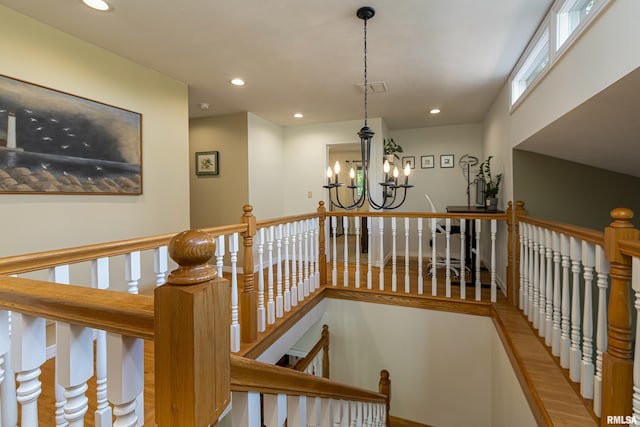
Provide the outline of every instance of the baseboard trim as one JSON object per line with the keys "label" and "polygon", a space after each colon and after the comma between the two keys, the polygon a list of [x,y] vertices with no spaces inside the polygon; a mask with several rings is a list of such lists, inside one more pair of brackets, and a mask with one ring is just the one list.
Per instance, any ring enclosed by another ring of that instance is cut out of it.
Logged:
{"label": "baseboard trim", "polygon": [[391,427],[434,427],[429,425],[416,422],[401,418],[393,416],[390,416],[389,419]]}

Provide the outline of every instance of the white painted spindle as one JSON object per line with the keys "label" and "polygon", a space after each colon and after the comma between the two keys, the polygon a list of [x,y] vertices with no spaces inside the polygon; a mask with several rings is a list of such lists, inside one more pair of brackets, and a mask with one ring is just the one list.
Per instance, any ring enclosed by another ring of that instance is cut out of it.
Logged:
{"label": "white painted spindle", "polygon": [[481,252],[480,248],[481,240],[481,223],[482,223],[480,219],[475,219],[475,237],[476,241],[475,252],[476,250],[475,257],[476,263],[475,267],[476,271],[475,286],[475,297],[476,301],[481,301]]}
{"label": "white painted spindle", "polygon": [[431,243],[432,249],[430,265],[431,280],[432,288],[432,296],[437,296],[437,265],[438,261],[437,250],[437,244],[436,233],[438,232],[437,227],[437,218],[431,218]]}
{"label": "white painted spindle", "polygon": [[338,282],[337,279],[337,217],[333,216],[331,219],[332,232],[333,236],[332,241],[333,253],[332,260],[333,260],[332,267],[333,265],[332,274],[332,285],[336,287]]}
{"label": "white painted spindle", "polygon": [[125,255],[125,275],[127,282],[128,287],[127,292],[130,294],[138,294],[139,289],[138,287],[141,276],[141,266],[140,251],[134,251]]}
{"label": "white painted spindle", "polygon": [[350,418],[349,416],[350,423],[350,427],[357,427],[358,412],[357,411],[357,402],[351,401],[350,402]]}
{"label": "white painted spindle", "polygon": [[136,338],[123,336],[108,332],[107,337],[107,350],[108,397],[113,406],[113,411],[115,418],[114,427],[130,427],[137,426],[139,421],[137,411],[138,397],[143,391],[144,359],[144,340]]}
{"label": "white painted spindle", "polygon": [[284,394],[279,394],[275,395],[271,394],[263,394],[264,416],[264,421],[265,427],[281,427],[284,425],[287,415],[287,396]]}
{"label": "white painted spindle", "polygon": [[490,279],[491,293],[491,302],[496,302],[497,298],[496,270],[496,244],[497,224],[497,220],[493,219],[490,222],[491,231],[490,229],[491,243]]}
{"label": "white painted spindle", "polygon": [[391,218],[392,244],[392,283],[391,288],[392,286],[392,292],[397,292],[397,244],[396,240],[397,236],[397,220],[396,216]]}
{"label": "white painted spindle", "polygon": [[528,272],[529,294],[528,292],[529,299],[527,315],[529,321],[533,323],[535,319],[534,313],[536,312],[537,308],[535,288],[536,287],[535,278],[535,251],[536,245],[534,241],[535,236],[534,225],[528,224],[529,235],[528,242]]}
{"label": "white painted spindle", "polygon": [[421,295],[424,293],[423,270],[423,218],[418,218],[417,222],[418,254],[418,281],[417,286],[418,294]]}
{"label": "white painted spindle", "polygon": [[552,347],[553,331],[553,298],[554,294],[553,287],[553,260],[552,235],[550,229],[545,229],[545,235],[546,277],[545,279],[546,289],[545,326],[545,343],[548,347]]}
{"label": "white painted spindle", "polygon": [[571,323],[570,270],[571,265],[570,254],[570,236],[561,233],[560,240],[560,249],[562,261],[562,289],[561,327],[560,350],[560,364],[563,368],[568,369],[570,365],[570,353],[571,341],[570,337],[571,331]]}
{"label": "white painted spindle", "polygon": [[[65,418],[65,407],[66,403],[65,390],[58,379],[58,373],[56,369],[55,374],[54,394],[55,398],[55,421],[57,427],[64,427],[68,425],[68,422]],[[61,265],[49,269],[49,281],[64,284],[69,284],[69,265]],[[56,346],[57,357],[64,359],[68,357],[69,348],[62,346]],[[128,279],[131,275],[127,267],[126,275]],[[129,258],[125,258],[126,264],[129,264]],[[136,280],[135,279],[129,280],[129,284]],[[134,257],[133,261],[134,267],[136,263]],[[135,276],[135,271],[132,275]],[[57,322],[56,324],[56,331],[57,329]]]}
{"label": "white painted spindle", "polygon": [[560,240],[560,233],[553,231],[551,235],[553,258],[553,305],[552,328],[552,354],[558,358],[560,355],[561,323],[561,263]]}
{"label": "white painted spindle", "polygon": [[266,311],[264,302],[265,298],[264,293],[264,255],[265,233],[265,229],[261,227],[258,231],[258,257],[259,261],[258,278],[258,303],[257,316],[258,326],[257,328],[258,332],[264,332],[266,328]]}
{"label": "white painted spindle", "polygon": [[519,280],[518,284],[519,288],[518,297],[518,306],[526,315],[525,304],[527,295],[526,284],[525,277],[526,279],[526,235],[525,237],[526,229],[526,224],[522,222],[518,223],[519,240],[518,244],[519,244],[520,255],[519,262]]}
{"label": "white painted spindle", "polygon": [[634,354],[633,377],[632,413],[636,420],[640,420],[640,258],[634,257],[632,259],[632,288],[635,294],[635,300],[634,304],[636,312],[636,328]]}
{"label": "white painted spindle", "polygon": [[287,427],[306,427],[307,419],[307,397],[303,396],[287,395]]}
{"label": "white painted spindle", "polygon": [[584,240],[582,243],[582,258],[584,282],[585,283],[584,294],[583,312],[582,333],[583,337],[582,356],[580,379],[581,385],[581,393],[584,398],[589,399],[593,398],[594,369],[593,358],[593,305],[592,296],[593,274],[595,263],[595,245]]}
{"label": "white painted spindle", "polygon": [[410,224],[409,217],[405,217],[404,220],[405,244],[404,253],[404,273],[405,271],[404,277],[405,293],[409,293],[410,291],[409,263],[409,246]]}
{"label": "white painted spindle", "polygon": [[368,235],[367,242],[367,289],[372,289],[372,261],[373,251],[371,246],[372,244],[372,218],[367,216],[367,231]]}
{"label": "white painted spindle", "polygon": [[298,222],[293,222],[291,225],[291,244],[292,248],[291,273],[291,306],[296,307],[298,304],[298,289],[297,266],[297,252]]}
{"label": "white painted spindle", "polygon": [[355,235],[355,250],[354,248],[355,254],[355,275],[354,279],[356,288],[360,288],[360,282],[361,272],[360,263],[361,241],[361,217],[356,216],[354,221]]}
{"label": "white painted spindle", "polygon": [[379,220],[379,280],[379,289],[384,291],[384,266],[385,262],[384,245],[384,217],[380,217]]}
{"label": "white painted spindle", "polygon": [[349,259],[348,243],[349,235],[348,237],[349,223],[349,217],[346,216],[342,217],[343,221],[343,237],[344,235],[343,244],[343,286],[348,288],[349,282],[349,276],[348,257]]}
{"label": "white painted spindle", "polygon": [[284,314],[283,287],[282,255],[283,226],[284,225],[280,224],[276,227],[276,318],[282,318]]}
{"label": "white painted spindle", "polygon": [[13,370],[10,366],[11,362],[10,347],[11,349],[10,334],[10,316],[8,311],[0,310],[0,393],[1,411],[0,426],[13,426],[17,425],[17,405]]}
{"label": "white painted spindle", "polygon": [[[290,266],[289,253],[290,241],[291,223],[286,223],[283,230],[284,234],[283,240],[284,250],[284,311],[287,312],[291,311],[291,293],[290,288],[291,284],[290,277]],[[295,299],[297,300],[297,294]]]}
{"label": "white painted spindle", "polygon": [[154,249],[154,271],[156,275],[156,285],[159,286],[165,283],[166,279],[166,275],[168,270],[168,246],[161,246]]}
{"label": "white painted spindle", "polygon": [[[94,416],[94,423],[96,427],[110,427],[112,424],[112,411],[107,398],[107,361],[106,332],[102,330],[96,330],[96,340],[95,344],[96,360],[95,365],[96,387],[96,408]],[[92,288],[101,289],[109,289],[109,258],[104,257],[91,261],[91,280]]]}
{"label": "white painted spindle", "polygon": [[260,392],[246,392],[232,391],[232,407],[231,411],[232,423],[233,427],[262,427],[261,416]]}
{"label": "white painted spindle", "polygon": [[533,297],[532,301],[533,301],[530,319],[533,323],[533,327],[538,330],[539,326],[539,318],[540,284],[540,247],[538,243],[538,227],[533,225],[533,231],[532,235],[533,241]]}
{"label": "white painted spindle", "polygon": [[269,325],[274,324],[276,315],[275,308],[274,282],[273,267],[273,243],[275,239],[275,233],[274,226],[270,226],[267,231],[267,252],[268,256],[267,277],[268,294],[267,303],[267,322]]}
{"label": "white painted spindle", "polygon": [[446,297],[449,298],[451,297],[451,255],[450,250],[451,246],[450,242],[451,236],[451,219],[446,217],[445,222],[445,251],[446,255],[445,260],[445,271]]}
{"label": "white painted spindle", "polygon": [[570,237],[570,252],[573,276],[572,285],[571,322],[571,338],[570,361],[570,379],[575,382],[580,382],[580,368],[582,355],[580,346],[581,344],[581,315],[580,304],[581,300],[580,295],[580,277],[581,249],[582,251],[581,242],[578,238]]}
{"label": "white painted spindle", "polygon": [[220,235],[215,238],[216,243],[215,252],[216,263],[217,273],[218,277],[223,277],[224,256],[226,251],[225,242],[225,235]]}
{"label": "white painted spindle", "polygon": [[239,318],[238,295],[237,264],[237,260],[239,248],[238,233],[233,233],[228,237],[229,241],[229,249],[231,261],[231,266],[232,270],[231,275],[231,302],[230,351],[232,352],[236,352],[240,351],[240,329]]}
{"label": "white painted spindle", "polygon": [[303,220],[304,228],[304,297],[308,297],[310,294],[310,269],[309,246],[309,220]]}
{"label": "white painted spindle", "polygon": [[[303,251],[304,229],[304,221],[299,221],[297,226],[298,236],[298,301],[303,301],[305,296],[304,291],[304,258]],[[337,271],[334,278],[337,279]],[[335,255],[335,247],[334,245],[334,257]],[[334,280],[334,283],[337,283],[337,280]],[[335,258],[334,263],[335,265]],[[335,244],[335,238],[334,241]]]}
{"label": "white painted spindle", "polygon": [[542,227],[538,227],[539,266],[539,301],[538,310],[539,308],[538,317],[538,333],[540,337],[545,337],[546,331],[546,296],[547,292],[546,273],[546,254],[545,229]]}
{"label": "white painted spindle", "polygon": [[320,423],[321,400],[320,397],[307,397],[307,427],[319,427]]}
{"label": "white painted spindle", "polygon": [[466,297],[466,243],[465,239],[466,231],[466,220],[461,218],[460,223],[460,247],[461,245],[460,254],[460,276],[459,280],[460,292],[460,298],[464,300]]}

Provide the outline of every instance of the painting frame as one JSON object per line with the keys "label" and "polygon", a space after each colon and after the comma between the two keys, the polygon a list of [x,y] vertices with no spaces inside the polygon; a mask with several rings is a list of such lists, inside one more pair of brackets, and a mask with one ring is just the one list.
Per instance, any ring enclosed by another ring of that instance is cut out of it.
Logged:
{"label": "painting frame", "polygon": [[452,154],[442,154],[444,155],[440,155],[440,167],[443,168],[454,168],[454,155]]}
{"label": "painting frame", "polygon": [[435,166],[434,161],[435,163],[435,156],[433,155],[425,155],[421,156],[421,169],[427,169],[434,168]]}
{"label": "painting frame", "polygon": [[203,175],[219,175],[219,151],[203,151],[201,152],[195,152],[195,174],[200,176]]}
{"label": "painting frame", "polygon": [[401,165],[403,170],[405,166],[408,162],[410,164],[410,168],[413,169],[415,169],[415,156],[403,156],[401,160]]}
{"label": "painting frame", "polygon": [[137,195],[143,195],[142,150],[142,114],[66,92],[0,74],[0,194]]}

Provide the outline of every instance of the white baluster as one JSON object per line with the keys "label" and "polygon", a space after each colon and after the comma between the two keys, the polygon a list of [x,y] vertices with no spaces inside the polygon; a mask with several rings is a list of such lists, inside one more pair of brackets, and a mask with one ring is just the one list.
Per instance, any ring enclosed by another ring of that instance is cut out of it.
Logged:
{"label": "white baluster", "polygon": [[404,275],[405,293],[410,293],[409,263],[409,233],[410,235],[409,227],[410,225],[408,217],[405,217],[404,220],[405,241],[404,256],[404,269],[405,273]]}
{"label": "white baluster", "polygon": [[528,244],[529,248],[528,252],[529,256],[528,266],[529,286],[529,293],[528,316],[528,320],[533,323],[536,317],[533,313],[537,313],[537,295],[535,289],[536,285],[535,280],[536,280],[535,269],[535,257],[536,259],[535,249],[538,245],[534,242],[535,236],[535,230],[534,225],[528,224],[529,234]]}
{"label": "white baluster", "polygon": [[580,285],[581,241],[576,238],[572,237],[570,239],[572,271],[573,275],[572,285],[573,291],[572,295],[571,316],[571,338],[570,361],[570,379],[575,382],[580,382],[580,367],[582,355],[580,346],[581,342],[581,332]]}
{"label": "white baluster", "polygon": [[127,292],[130,294],[138,294],[139,290],[138,287],[141,276],[141,272],[140,251],[134,251],[125,255],[125,276],[127,281],[128,287]]}
{"label": "white baluster", "polygon": [[287,398],[287,427],[306,427],[307,417],[307,396],[298,396],[289,395]]}
{"label": "white baluster", "polygon": [[546,292],[547,287],[546,280],[546,262],[545,255],[546,257],[545,238],[545,229],[541,227],[538,227],[538,232],[539,262],[539,301],[538,310],[539,308],[538,317],[539,315],[538,324],[538,332],[540,337],[545,337],[546,331]]}
{"label": "white baluster", "polygon": [[584,241],[582,243],[582,255],[583,273],[585,285],[584,297],[582,330],[583,334],[582,358],[580,378],[581,386],[581,393],[584,398],[593,399],[594,366],[593,363],[593,303],[592,298],[593,272],[595,264],[595,245]]}
{"label": "white baluster", "polygon": [[358,401],[357,403],[356,401],[356,427],[362,427],[363,423],[363,407],[362,402]]}
{"label": "white baluster", "polygon": [[[595,267],[597,275],[598,299],[596,342],[596,366],[594,380],[594,389],[593,406],[594,412],[599,418],[601,415],[602,393],[602,381],[603,355],[607,350],[607,295],[608,281],[610,266],[609,262],[606,258],[603,246],[596,246],[595,259]],[[639,277],[634,280],[640,280]]]}
{"label": "white baluster", "polygon": [[423,222],[423,218],[417,218],[417,228],[418,250],[418,279],[417,290],[419,295],[422,295],[424,293],[423,272]]}
{"label": "white baluster", "polygon": [[337,286],[337,217],[333,216],[331,219],[332,231],[333,237],[332,241],[333,249],[333,255],[332,259],[333,261],[332,278],[333,286]]}
{"label": "white baluster", "polygon": [[159,286],[165,283],[166,279],[166,275],[168,270],[168,246],[161,246],[154,249],[154,271],[156,275],[156,285]]}
{"label": "white baluster", "polygon": [[357,427],[358,412],[357,411],[357,402],[351,401],[350,404],[350,418],[349,416],[350,423],[350,427]]}
{"label": "white baluster", "polygon": [[258,326],[257,328],[258,332],[264,332],[266,328],[266,311],[264,301],[264,257],[265,229],[261,227],[258,231],[259,238],[258,249],[259,266],[258,283],[258,305],[257,314]]}
{"label": "white baluster", "polygon": [[386,411],[386,406],[385,406],[382,404],[380,404],[381,408],[380,407],[381,417],[381,425],[384,426],[386,425],[388,415]]}
{"label": "white baluster", "polygon": [[570,365],[570,351],[571,341],[570,337],[571,329],[571,306],[569,273],[571,265],[570,254],[570,240],[569,235],[561,234],[560,239],[560,249],[562,261],[562,292],[561,327],[560,350],[560,364],[563,368],[568,369]]}
{"label": "white baluster", "polygon": [[309,296],[310,286],[312,285],[308,282],[310,281],[309,274],[310,274],[309,269],[309,220],[305,220],[304,222],[304,294],[305,298]]}
{"label": "white baluster", "polygon": [[561,323],[561,268],[560,237],[560,233],[553,231],[551,234],[551,245],[553,253],[553,305],[552,328],[552,354],[558,358],[560,355]]}
{"label": "white baluster", "polygon": [[[290,280],[290,272],[289,249],[290,244],[289,240],[290,236],[290,231],[291,223],[284,224],[284,237],[283,242],[285,251],[284,266],[284,308],[285,312],[291,311],[291,303]],[[297,294],[296,297],[297,300]]]}
{"label": "white baluster", "polygon": [[287,415],[287,396],[283,394],[274,395],[270,394],[263,394],[264,414],[264,421],[265,427],[281,427],[284,425]]}
{"label": "white baluster", "polygon": [[315,258],[314,249],[316,245],[315,240],[315,232],[314,227],[315,223],[315,219],[310,219],[307,221],[309,229],[309,279],[309,290],[311,294],[315,289],[315,272],[314,268],[315,262]]}
{"label": "white baluster", "polygon": [[229,249],[231,263],[231,315],[230,338],[230,346],[231,352],[236,352],[240,351],[240,332],[238,298],[237,260],[238,257],[239,245],[238,233],[234,233],[228,237]]}
{"label": "white baluster", "polygon": [[326,398],[321,398],[320,405],[320,410],[319,425],[322,426],[328,426],[326,427],[332,426],[333,422],[332,413],[332,399]]}
{"label": "white baluster", "polygon": [[108,397],[114,408],[113,412],[115,417],[114,427],[135,427],[140,421],[137,414],[138,397],[143,391],[144,357],[144,340],[136,338],[123,336],[107,332],[107,350]]}
{"label": "white baluster", "polygon": [[397,232],[397,221],[396,217],[391,217],[392,241],[392,292],[397,292],[397,246],[396,242]]}
{"label": "white baluster", "polygon": [[445,261],[445,279],[446,289],[445,293],[447,298],[451,298],[451,255],[450,251],[451,245],[450,241],[451,237],[451,219],[446,217],[445,222],[445,240],[446,244],[445,253],[446,254]]}
{"label": "white baluster", "polygon": [[[105,330],[96,330],[96,341],[95,346],[96,358],[95,367],[96,385],[96,410],[94,416],[94,422],[96,427],[107,427],[112,425],[112,411],[107,398],[107,363],[106,334]],[[109,258],[104,257],[91,261],[91,284],[92,288],[101,289],[109,289]]]}
{"label": "white baluster", "polygon": [[260,392],[240,392],[232,391],[232,407],[231,411],[232,423],[233,427],[262,427],[261,416]]}
{"label": "white baluster", "polygon": [[493,219],[490,220],[491,256],[490,276],[491,298],[491,302],[496,302],[497,298],[496,270],[496,244],[497,224],[497,220]]}
{"label": "white baluster", "polygon": [[342,401],[340,400],[333,400],[332,398],[331,402],[332,420],[332,426],[335,427],[340,427],[342,423]]}
{"label": "white baluster", "polygon": [[361,231],[360,227],[361,221],[361,217],[356,216],[354,221],[355,233],[355,264],[356,262],[355,271],[355,287],[360,289],[360,277],[361,273],[360,264],[361,240]]}
{"label": "white baluster", "polygon": [[[55,374],[54,396],[55,394],[55,418],[57,427],[63,427],[68,425],[68,422],[65,418],[65,407],[66,403],[65,390],[58,379],[58,373],[56,369]],[[69,284],[69,265],[61,265],[49,269],[49,281],[64,284]],[[56,347],[56,352],[58,353],[58,357],[65,359],[68,348],[60,347]],[[135,271],[135,256],[132,262],[134,269],[128,268],[126,274],[128,279],[134,275],[134,279],[129,280],[129,284],[135,280],[135,272],[132,274],[129,273],[130,269]],[[127,264],[129,264],[130,258],[125,258]]]}
{"label": "white baluster", "polygon": [[[300,221],[298,224],[298,300],[303,302],[304,298],[304,260],[303,250],[304,230],[304,222]],[[334,281],[335,284],[338,281]]]}
{"label": "white baluster", "polygon": [[275,238],[275,234],[274,227],[270,226],[267,233],[267,242],[268,264],[267,270],[268,272],[268,288],[267,311],[267,323],[270,325],[275,323],[275,309],[274,288],[273,265],[273,242]]}
{"label": "white baluster", "polygon": [[480,241],[481,237],[481,223],[482,223],[480,219],[476,219],[475,227],[476,241],[476,245],[475,249],[476,253],[476,266],[475,264],[476,272],[475,295],[475,299],[480,302],[481,298],[481,278],[480,274],[481,260]]}
{"label": "white baluster", "polygon": [[11,345],[10,338],[10,316],[8,311],[0,310],[0,391],[1,413],[0,426],[13,426],[17,425],[17,406],[15,385],[14,374],[11,365],[11,358],[10,349]]}
{"label": "white baluster", "polygon": [[320,230],[319,227],[319,223],[320,219],[316,217],[313,221],[314,227],[314,245],[315,249],[314,253],[315,269],[314,277],[315,289],[320,289],[320,269],[319,238],[319,234]]}
{"label": "white baluster", "polygon": [[436,237],[437,229],[437,218],[431,218],[431,240],[432,250],[430,266],[431,277],[432,289],[432,296],[437,296],[437,265],[438,261],[437,250],[437,241]]}
{"label": "white baluster", "polygon": [[635,294],[635,302],[634,304],[636,312],[636,328],[634,354],[633,377],[633,394],[632,400],[633,416],[635,416],[636,421],[640,419],[640,258],[634,257],[632,259],[632,288]]}
{"label": "white baluster", "polygon": [[520,235],[522,240],[521,253],[521,284],[522,290],[521,292],[522,308],[524,315],[528,317],[529,311],[529,272],[528,268],[529,264],[529,239],[528,235],[529,225],[523,222],[520,222],[521,231]]}
{"label": "white baluster", "polygon": [[363,408],[363,425],[367,427],[371,427],[373,422],[372,421],[372,403],[368,402],[365,402]]}
{"label": "white baluster", "polygon": [[374,426],[378,427],[381,426],[380,421],[380,405],[376,404],[374,404],[373,407],[373,422]]}
{"label": "white baluster", "polygon": [[379,273],[379,290],[384,290],[384,266],[385,262],[384,245],[384,217],[379,217],[379,255],[380,253],[379,262],[380,266]]}
{"label": "white baluster", "polygon": [[554,295],[553,282],[553,251],[551,234],[551,230],[545,228],[546,270],[546,277],[545,281],[546,287],[545,327],[545,343],[548,347],[552,346],[553,334],[553,299]]}
{"label": "white baluster", "polygon": [[291,305],[294,307],[298,305],[298,291],[297,264],[297,231],[298,223],[294,221],[291,225],[291,240],[292,252],[291,269],[292,267],[291,276]]}
{"label": "white baluster", "polygon": [[57,352],[55,362],[56,382],[64,388],[64,418],[71,427],[84,425],[84,416],[88,409],[88,399],[85,394],[87,387],[87,380],[93,376],[93,338],[92,329],[56,321],[56,344]]}
{"label": "white baluster", "polygon": [[466,233],[466,219],[460,219],[460,277],[459,281],[460,291],[460,298],[464,300],[466,297],[466,243],[465,239]]}
{"label": "white baluster", "polygon": [[276,257],[277,261],[276,270],[276,317],[279,318],[283,317],[284,313],[283,288],[282,256],[282,250],[283,228],[282,224],[279,224],[276,229]]}
{"label": "white baluster", "polygon": [[216,243],[215,252],[216,264],[218,277],[223,277],[224,257],[226,252],[225,241],[225,235],[220,235],[215,238]]}
{"label": "white baluster", "polygon": [[372,241],[372,217],[367,217],[367,231],[368,235],[367,244],[367,287],[368,289],[372,289],[372,259],[373,251],[371,247]]}
{"label": "white baluster", "polygon": [[321,400],[320,397],[307,397],[307,427],[319,427],[320,423]]}
{"label": "white baluster", "polygon": [[349,235],[348,237],[349,223],[349,217],[345,216],[342,217],[343,221],[343,233],[344,237],[343,242],[343,286],[348,287],[349,281],[349,277],[348,256],[349,258],[348,249],[348,241]]}
{"label": "white baluster", "polygon": [[26,426],[38,426],[38,412],[37,401],[42,389],[39,377],[41,372],[40,367],[46,360],[46,326],[45,319],[30,316],[15,312],[12,314],[11,335],[11,354],[13,369],[17,375],[16,379],[18,384],[16,392],[17,400],[21,407],[21,425]]}
{"label": "white baluster", "polygon": [[533,292],[533,301],[531,313],[529,319],[532,320],[534,329],[538,329],[539,325],[539,312],[540,290],[540,251],[540,247],[538,243],[538,226],[533,226],[532,234],[533,242]]}
{"label": "white baluster", "polygon": [[343,427],[348,427],[350,424],[350,422],[349,401],[343,400],[342,403],[341,418],[341,422],[340,426]]}

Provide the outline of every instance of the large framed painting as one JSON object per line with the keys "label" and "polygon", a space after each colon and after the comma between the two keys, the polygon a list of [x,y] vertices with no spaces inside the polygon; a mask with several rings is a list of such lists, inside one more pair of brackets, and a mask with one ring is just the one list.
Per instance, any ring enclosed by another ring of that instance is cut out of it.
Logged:
{"label": "large framed painting", "polygon": [[142,195],[142,175],[141,114],[8,77],[0,75],[0,193],[35,194],[81,194]]}

